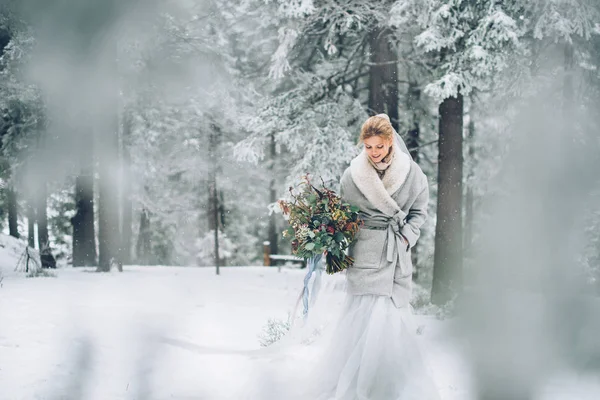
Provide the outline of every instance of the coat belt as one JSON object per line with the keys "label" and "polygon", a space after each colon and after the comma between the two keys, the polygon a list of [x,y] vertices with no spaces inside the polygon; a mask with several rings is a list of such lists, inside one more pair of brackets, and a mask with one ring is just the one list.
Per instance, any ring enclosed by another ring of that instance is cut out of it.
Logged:
{"label": "coat belt", "polygon": [[[364,224],[364,228],[368,229],[383,230],[387,231],[384,247],[387,261],[392,264],[391,268],[395,268],[398,262],[399,254],[404,248],[402,241],[401,229],[405,224],[406,213],[400,211],[391,217],[385,216],[362,217]],[[408,272],[404,270],[408,267],[401,263],[400,267],[403,275],[404,275]]]}

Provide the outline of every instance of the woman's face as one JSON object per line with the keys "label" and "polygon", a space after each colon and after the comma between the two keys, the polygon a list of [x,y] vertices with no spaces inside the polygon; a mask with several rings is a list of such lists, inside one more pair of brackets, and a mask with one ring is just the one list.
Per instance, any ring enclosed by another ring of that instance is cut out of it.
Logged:
{"label": "woman's face", "polygon": [[391,140],[386,140],[380,136],[374,136],[363,140],[365,150],[372,161],[376,163],[381,161],[389,152],[390,148],[392,144]]}

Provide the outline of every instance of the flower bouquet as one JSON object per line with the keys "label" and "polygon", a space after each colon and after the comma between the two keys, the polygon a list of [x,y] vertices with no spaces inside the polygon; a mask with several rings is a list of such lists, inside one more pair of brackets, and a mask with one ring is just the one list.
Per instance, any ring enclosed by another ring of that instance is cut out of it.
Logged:
{"label": "flower bouquet", "polygon": [[325,254],[326,264],[326,273],[331,274],[342,271],[351,266],[354,260],[344,253],[353,241],[362,223],[359,217],[359,209],[346,203],[332,190],[324,186],[323,180],[320,190],[311,183],[308,175],[305,175],[296,190],[290,186],[291,202],[280,200],[278,203],[284,215],[288,220],[289,226],[283,233],[284,237],[291,239],[292,249],[293,254],[305,259],[315,258]]}

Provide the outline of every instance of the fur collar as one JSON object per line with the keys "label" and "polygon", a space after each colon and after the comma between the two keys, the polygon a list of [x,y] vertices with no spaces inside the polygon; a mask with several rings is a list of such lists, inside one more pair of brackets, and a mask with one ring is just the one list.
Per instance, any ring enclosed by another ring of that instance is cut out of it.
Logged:
{"label": "fur collar", "polygon": [[375,169],[370,163],[368,156],[364,150],[359,155],[352,160],[350,167],[351,176],[356,186],[373,206],[388,216],[392,216],[401,210],[392,196],[405,182],[410,171],[411,165],[411,161],[408,155],[400,151],[395,151],[392,162],[382,179],[380,179]]}

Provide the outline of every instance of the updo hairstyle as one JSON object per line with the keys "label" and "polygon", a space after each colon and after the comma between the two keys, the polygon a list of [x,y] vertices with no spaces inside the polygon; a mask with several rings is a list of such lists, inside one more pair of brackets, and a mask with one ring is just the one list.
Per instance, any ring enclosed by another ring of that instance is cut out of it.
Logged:
{"label": "updo hairstyle", "polygon": [[394,130],[391,124],[389,116],[385,114],[377,114],[379,115],[372,116],[367,119],[362,126],[359,139],[359,144],[364,142],[364,140],[375,136],[379,136],[388,141],[392,141],[394,136]]}

